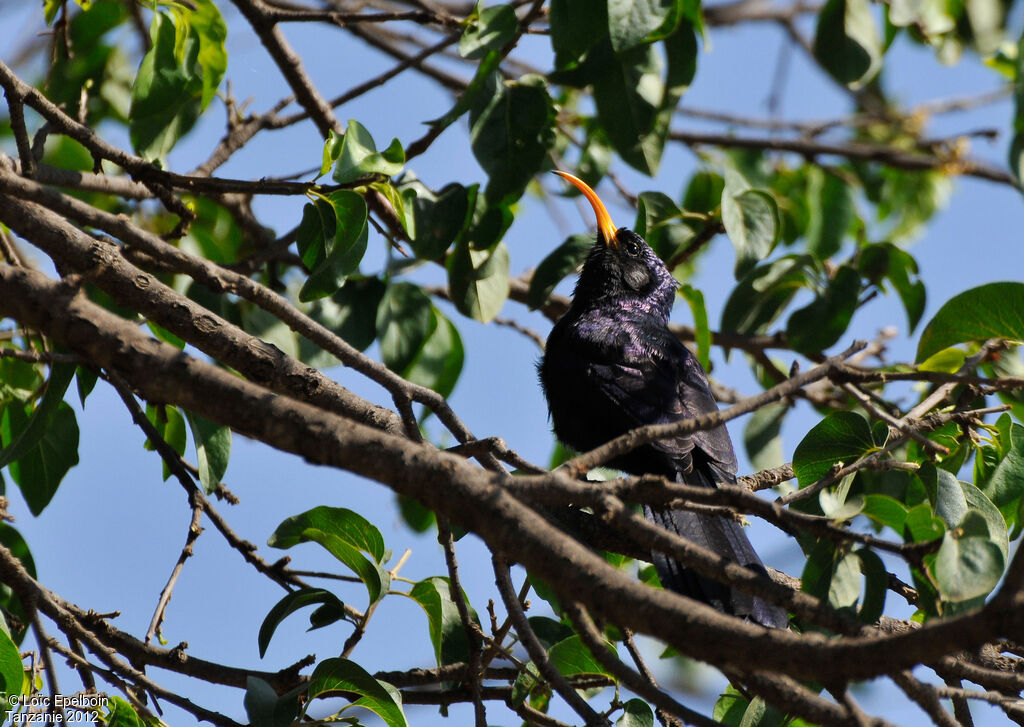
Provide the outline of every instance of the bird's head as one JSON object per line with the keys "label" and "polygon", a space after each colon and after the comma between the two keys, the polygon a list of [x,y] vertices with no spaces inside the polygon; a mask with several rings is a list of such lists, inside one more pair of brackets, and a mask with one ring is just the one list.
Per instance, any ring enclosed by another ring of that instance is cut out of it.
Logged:
{"label": "bird's head", "polygon": [[668,317],[678,284],[665,265],[641,236],[624,227],[616,229],[605,206],[591,187],[577,177],[562,171],[554,171],[581,191],[594,209],[598,227],[596,243],[585,260],[574,294],[574,302],[585,305],[600,302],[617,301]]}

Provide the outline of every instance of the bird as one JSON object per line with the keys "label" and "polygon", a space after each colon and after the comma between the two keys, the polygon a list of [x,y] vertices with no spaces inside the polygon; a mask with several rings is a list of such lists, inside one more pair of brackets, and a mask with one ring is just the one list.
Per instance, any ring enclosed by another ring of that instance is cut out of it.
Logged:
{"label": "bird", "polygon": [[[668,323],[678,284],[662,260],[640,235],[625,227],[616,228],[604,204],[589,185],[565,171],[554,172],[579,189],[592,207],[597,219],[597,237],[582,266],[568,310],[553,326],[537,369],[556,438],[576,451],[586,452],[639,426],[674,422],[719,410],[703,367],[686,346],[669,331]],[[684,484],[708,487],[736,483],[737,460],[727,429],[722,425],[711,429],[659,440],[612,459],[608,465],[632,475],[655,474]],[[652,552],[652,559],[663,587],[768,628],[786,629],[789,621],[784,609],[698,574],[662,553]],[[644,505],[644,516],[651,522],[756,572],[767,573],[740,524],[733,518],[675,508]]]}

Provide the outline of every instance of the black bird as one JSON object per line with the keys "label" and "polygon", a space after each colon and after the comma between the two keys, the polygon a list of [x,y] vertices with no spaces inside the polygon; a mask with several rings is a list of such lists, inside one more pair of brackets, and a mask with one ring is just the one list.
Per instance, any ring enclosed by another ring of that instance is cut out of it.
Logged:
{"label": "black bird", "polygon": [[[597,241],[584,262],[569,310],[552,328],[538,371],[557,438],[578,451],[588,451],[640,425],[671,422],[717,411],[704,369],[686,347],[667,328],[678,282],[641,236],[626,228],[616,229],[603,203],[586,182],[559,170],[558,174],[580,189],[595,210],[598,226]],[[722,426],[645,445],[608,463],[630,474],[661,474],[686,484],[714,487],[719,483],[736,483],[737,460],[726,428]],[[785,610],[701,576],[659,553],[651,555],[664,587],[768,627],[785,629],[788,622]],[[683,510],[644,506],[645,516],[652,522],[740,564],[763,573],[765,569],[739,524],[734,519]]]}

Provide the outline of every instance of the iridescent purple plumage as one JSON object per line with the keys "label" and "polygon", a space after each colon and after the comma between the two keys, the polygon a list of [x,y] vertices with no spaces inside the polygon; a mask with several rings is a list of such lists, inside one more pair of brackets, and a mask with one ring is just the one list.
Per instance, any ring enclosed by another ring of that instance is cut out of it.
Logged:
{"label": "iridescent purple plumage", "polygon": [[[703,369],[691,353],[667,328],[677,284],[666,267],[640,236],[622,227],[608,245],[600,234],[581,271],[570,309],[552,328],[539,371],[557,437],[576,450],[587,451],[640,425],[672,422],[717,410]],[[712,487],[721,482],[735,482],[736,458],[725,427],[653,442],[608,463],[631,474],[660,474],[688,484]],[[652,557],[665,587],[772,628],[786,628],[788,618],[782,609],[698,575],[656,552]],[[762,572],[764,568],[740,525],[732,519],[686,511],[646,507],[645,513],[649,520],[731,560]]]}

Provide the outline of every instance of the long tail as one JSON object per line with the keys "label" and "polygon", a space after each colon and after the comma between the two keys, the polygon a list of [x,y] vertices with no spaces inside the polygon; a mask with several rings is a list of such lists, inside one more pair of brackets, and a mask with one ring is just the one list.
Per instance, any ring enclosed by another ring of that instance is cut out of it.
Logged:
{"label": "long tail", "polygon": [[[788,617],[783,609],[753,596],[702,576],[660,553],[651,554],[660,579],[665,588],[701,601],[725,612],[745,618],[770,628],[786,629],[788,625]],[[741,525],[733,519],[678,509],[664,509],[645,506],[645,517],[653,523],[737,563],[761,573],[767,572],[749,541]],[[715,486],[708,473],[700,473],[700,485]],[[699,474],[695,471],[684,477],[687,484],[699,484],[692,481]]]}

